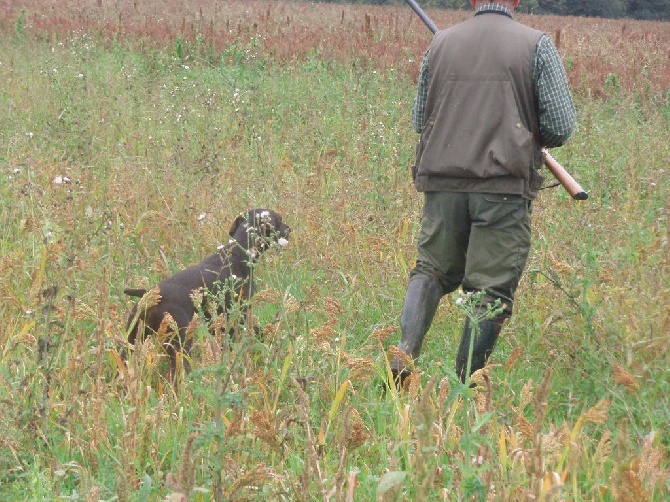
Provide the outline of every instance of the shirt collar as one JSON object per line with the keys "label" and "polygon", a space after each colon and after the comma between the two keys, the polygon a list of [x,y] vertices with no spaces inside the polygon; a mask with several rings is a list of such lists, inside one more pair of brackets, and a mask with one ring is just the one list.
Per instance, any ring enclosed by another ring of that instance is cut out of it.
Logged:
{"label": "shirt collar", "polygon": [[483,14],[484,13],[493,12],[506,15],[511,18],[513,18],[512,11],[504,5],[498,4],[493,2],[482,5],[476,12],[475,15]]}

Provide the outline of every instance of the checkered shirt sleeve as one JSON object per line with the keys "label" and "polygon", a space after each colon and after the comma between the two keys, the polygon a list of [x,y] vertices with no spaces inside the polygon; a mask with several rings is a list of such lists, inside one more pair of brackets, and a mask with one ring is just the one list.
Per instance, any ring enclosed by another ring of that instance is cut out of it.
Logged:
{"label": "checkered shirt sleeve", "polygon": [[557,147],[562,145],[568,140],[575,128],[576,113],[567,80],[567,76],[558,51],[547,36],[543,35],[538,42],[533,61],[533,76],[535,84],[535,91],[538,104],[538,113],[541,142],[543,147]]}
{"label": "checkered shirt sleeve", "polygon": [[416,96],[414,101],[413,108],[412,119],[414,128],[417,133],[421,133],[425,122],[425,110],[428,88],[428,82],[429,66],[428,61],[430,49],[425,54],[422,61],[419,76]]}

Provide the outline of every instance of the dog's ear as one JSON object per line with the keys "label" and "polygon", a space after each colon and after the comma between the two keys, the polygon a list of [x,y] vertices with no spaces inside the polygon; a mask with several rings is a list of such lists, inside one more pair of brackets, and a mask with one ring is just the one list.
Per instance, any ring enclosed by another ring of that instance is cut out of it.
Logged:
{"label": "dog's ear", "polygon": [[238,215],[233,224],[229,232],[230,236],[234,236],[237,231],[242,224],[246,221],[246,218],[244,214],[239,214],[241,215]]}

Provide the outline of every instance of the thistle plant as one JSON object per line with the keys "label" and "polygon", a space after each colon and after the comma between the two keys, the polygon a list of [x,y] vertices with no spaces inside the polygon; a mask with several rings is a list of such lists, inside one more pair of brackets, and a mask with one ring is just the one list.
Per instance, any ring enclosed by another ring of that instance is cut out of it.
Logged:
{"label": "thistle plant", "polygon": [[[490,320],[501,314],[503,310],[502,302],[498,299],[491,303],[484,303],[485,291],[478,292],[466,292],[455,295],[454,302],[465,314],[469,320],[470,334],[465,378],[460,391],[456,390],[455,395],[460,396],[463,402],[462,413],[463,435],[461,439],[461,447],[463,452],[462,463],[462,478],[461,489],[463,497],[467,499],[475,498],[479,500],[484,500],[488,490],[487,483],[483,482],[484,474],[490,470],[484,464],[484,459],[489,456],[481,453],[491,450],[490,439],[487,435],[486,426],[490,419],[490,413],[479,414],[475,405],[473,406],[475,394],[471,382],[472,357],[475,337],[479,336],[479,322]],[[471,424],[472,415],[474,415],[474,424]]]}
{"label": "thistle plant", "polygon": [[478,292],[462,292],[454,295],[454,304],[458,306],[465,314],[469,320],[470,332],[465,386],[469,386],[470,375],[472,364],[472,357],[474,341],[479,334],[479,322],[490,320],[500,315],[503,311],[503,305],[499,298],[492,303],[484,303],[485,291]]}

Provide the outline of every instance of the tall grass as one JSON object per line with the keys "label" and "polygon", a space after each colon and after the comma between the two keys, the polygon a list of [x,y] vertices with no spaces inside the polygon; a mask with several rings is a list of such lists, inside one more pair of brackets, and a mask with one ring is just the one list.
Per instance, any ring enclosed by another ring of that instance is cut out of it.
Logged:
{"label": "tall grass", "polygon": [[[26,1],[27,11],[7,11],[0,38],[0,218],[0,497],[4,500],[199,500],[665,500],[668,496],[668,283],[667,204],[670,146],[667,68],[652,66],[634,76],[624,67],[580,69],[599,50],[605,62],[617,60],[616,49],[588,42],[599,33],[656,33],[648,23],[601,21],[601,32],[582,30],[576,19],[536,18],[551,34],[562,25],[562,54],[580,64],[570,72],[581,122],[571,143],[554,153],[590,191],[590,200],[575,204],[559,189],[544,191],[534,206],[534,248],[517,297],[519,306],[476,390],[461,386],[451,368],[465,313],[450,297],[443,300],[408,389],[399,394],[386,388],[387,353],[398,340],[397,322],[413,258],[421,201],[408,180],[415,138],[409,119],[416,71],[425,42],[408,41],[419,28],[403,10],[227,2],[230,10],[189,14],[175,2],[164,5],[161,18],[141,17],[157,5],[138,1],[121,14],[105,2],[78,2],[78,10],[38,15],[41,7]],[[237,213],[251,206],[274,207],[294,229],[287,250],[266,253],[256,269],[259,293],[251,307],[262,334],[232,339],[197,328],[192,372],[177,387],[164,380],[163,355],[153,340],[137,348],[127,367],[119,361],[129,303],[123,287],[147,287],[228,241],[227,230]],[[318,27],[318,14],[331,13],[353,33],[349,41],[321,26],[329,41],[317,46],[300,21]],[[635,38],[653,64],[661,34]],[[210,42],[207,30],[233,37],[220,46]],[[253,34],[261,32],[296,41],[292,47]],[[578,54],[567,33],[582,41]],[[238,20],[234,8],[252,12]]]}

